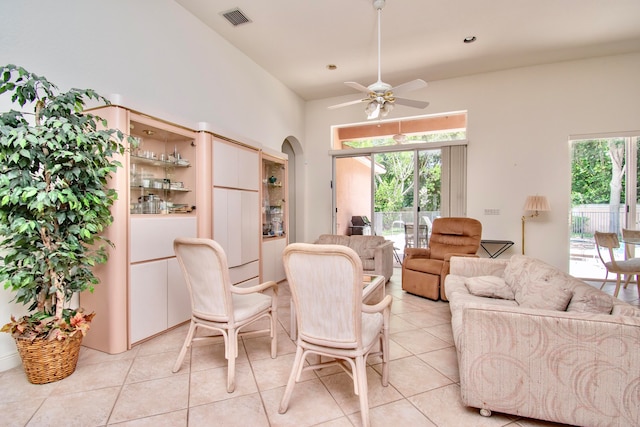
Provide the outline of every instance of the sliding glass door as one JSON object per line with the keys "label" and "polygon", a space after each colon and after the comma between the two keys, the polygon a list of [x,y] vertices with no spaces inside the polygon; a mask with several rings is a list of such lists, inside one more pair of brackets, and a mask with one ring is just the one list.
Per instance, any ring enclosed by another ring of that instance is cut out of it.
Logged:
{"label": "sliding glass door", "polygon": [[[637,212],[639,194],[637,182],[638,172],[638,136],[623,135],[619,136],[605,135],[601,137],[571,139],[572,169],[570,253],[570,273],[575,276],[590,279],[603,279],[606,272],[598,256],[593,236],[596,231],[617,233],[620,237],[622,228],[640,229]],[[626,256],[622,245],[615,257],[621,259]],[[632,252],[637,249],[630,247]]]}
{"label": "sliding glass door", "polygon": [[352,222],[354,216],[366,216],[371,219],[371,233],[384,236],[393,241],[399,256],[405,247],[427,247],[432,220],[440,215],[441,197],[442,156],[440,148],[425,150],[408,150],[388,151],[362,156],[334,158],[335,231],[339,234],[361,234]]}

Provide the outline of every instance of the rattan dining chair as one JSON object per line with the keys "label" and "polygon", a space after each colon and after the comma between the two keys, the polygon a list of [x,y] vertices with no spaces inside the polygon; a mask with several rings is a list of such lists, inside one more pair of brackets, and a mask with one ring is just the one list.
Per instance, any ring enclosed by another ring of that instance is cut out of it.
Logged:
{"label": "rattan dining chair", "polygon": [[[623,274],[627,276],[625,283],[626,288],[632,276],[640,274],[640,258],[634,258],[623,260],[616,260],[614,250],[620,247],[620,243],[616,233],[609,233],[596,231],[594,235],[598,255],[606,269],[605,278],[600,288],[601,290],[606,283],[609,273],[617,274],[616,287],[613,295],[617,297],[619,293],[621,284],[621,278]],[[608,249],[609,257],[607,262],[600,249]],[[640,296],[640,283],[638,283],[638,291]]]}
{"label": "rattan dining chair", "polygon": [[[217,339],[217,336],[194,337],[198,328],[212,330],[222,334],[225,345],[225,356],[228,365],[227,390],[230,394],[235,388],[235,361],[238,354],[238,338],[242,328],[266,317],[270,319],[271,357],[275,359],[277,350],[277,282],[271,281],[249,287],[233,286],[230,281],[226,254],[221,246],[213,240],[198,238],[179,238],[174,240],[174,249],[185,278],[191,298],[192,316],[187,336],[173,368],[174,373],[180,369],[185,355],[193,341]],[[271,295],[262,292],[271,290]],[[251,331],[252,335],[261,331]]]}
{"label": "rattan dining chair", "polygon": [[[283,413],[287,411],[294,386],[300,379],[302,372],[337,365],[344,369],[353,381],[355,394],[359,396],[362,424],[369,427],[368,389],[366,362],[368,356],[379,353],[382,357],[382,386],[388,386],[389,341],[388,332],[392,297],[388,295],[375,305],[363,304],[363,272],[361,260],[355,251],[347,246],[294,243],[286,247],[283,254],[285,272],[295,306],[297,327],[297,348],[293,366],[278,412]],[[308,355],[318,355],[320,360],[312,357],[311,365],[304,366]],[[323,362],[322,357],[330,358]]]}

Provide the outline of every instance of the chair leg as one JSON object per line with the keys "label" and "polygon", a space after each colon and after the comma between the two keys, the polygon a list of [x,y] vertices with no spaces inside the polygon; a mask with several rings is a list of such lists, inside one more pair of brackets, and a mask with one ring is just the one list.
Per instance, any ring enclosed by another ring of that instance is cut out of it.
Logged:
{"label": "chair leg", "polygon": [[603,289],[606,283],[608,276],[609,272],[608,269],[605,273],[605,277],[601,286],[600,289],[601,290]]}
{"label": "chair leg", "polygon": [[296,382],[296,378],[298,377],[299,373],[302,369],[304,361],[304,351],[301,346],[297,346],[296,354],[290,375],[279,408],[279,413],[283,414],[287,411],[292,392]]}
{"label": "chair leg", "polygon": [[617,274],[616,287],[614,293],[614,297],[616,297],[617,299],[618,296],[621,284],[621,274]]}
{"label": "chair leg", "polygon": [[271,357],[272,359],[276,358],[277,354],[277,309],[272,311],[270,318],[271,322]]}
{"label": "chair leg", "polygon": [[358,356],[355,361],[356,367],[353,380],[357,383],[360,404],[362,423],[364,427],[370,426],[368,400],[368,388],[366,366],[365,358],[362,356]]}
{"label": "chair leg", "polygon": [[195,321],[191,320],[188,332],[183,345],[177,359],[172,371],[174,373],[178,372],[180,369],[187,350],[190,346],[193,339],[195,333],[196,327]]}
{"label": "chair leg", "polygon": [[382,384],[385,388],[388,386],[389,366],[389,340],[388,335],[384,331],[381,337],[381,344],[380,342],[382,353]]}
{"label": "chair leg", "polygon": [[[625,280],[624,288],[625,290],[628,286],[628,285],[633,277],[634,277],[634,275],[630,275],[626,281]],[[636,279],[637,284],[639,279],[640,281],[640,275],[635,275]]]}
{"label": "chair leg", "polygon": [[228,337],[226,353],[227,357],[227,367],[228,371],[227,380],[227,393],[233,393],[235,389],[235,364],[238,352],[238,335],[237,330],[231,328],[228,332]]}

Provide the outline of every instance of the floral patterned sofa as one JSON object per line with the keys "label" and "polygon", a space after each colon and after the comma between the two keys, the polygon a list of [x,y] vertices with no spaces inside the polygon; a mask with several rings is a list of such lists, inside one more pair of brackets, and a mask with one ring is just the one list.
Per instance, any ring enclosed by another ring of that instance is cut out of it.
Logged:
{"label": "floral patterned sofa", "polygon": [[460,373],[461,398],[465,405],[479,408],[482,415],[490,415],[492,411],[580,426],[640,426],[640,310],[605,293],[539,260],[516,254],[510,259],[495,259],[455,257],[451,259],[450,272],[445,281],[445,289],[452,315],[452,325]]}
{"label": "floral patterned sofa", "polygon": [[393,274],[393,242],[385,239],[383,236],[367,235],[351,235],[353,236],[341,235],[323,234],[313,243],[320,244],[334,244],[347,246],[354,250],[359,256],[363,265],[363,273],[371,275],[384,275],[387,282]]}

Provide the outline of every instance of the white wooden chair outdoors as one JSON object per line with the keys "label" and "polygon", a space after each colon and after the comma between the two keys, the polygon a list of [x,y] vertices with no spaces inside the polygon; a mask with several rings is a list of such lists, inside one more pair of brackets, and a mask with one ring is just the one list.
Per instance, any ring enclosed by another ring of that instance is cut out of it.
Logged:
{"label": "white wooden chair outdoors", "polygon": [[[640,230],[634,229],[635,230],[622,228],[622,234],[623,240],[629,239],[634,241],[634,243],[625,243],[625,255],[626,259],[631,259],[636,258],[636,250],[632,250],[632,248],[638,249],[640,244]],[[636,275],[636,282],[638,286],[638,292],[640,297],[640,275]],[[625,290],[629,284],[629,280],[627,280],[624,285]]]}
{"label": "white wooden chair outdoors", "polygon": [[[635,258],[624,260],[615,260],[614,250],[620,247],[619,239],[616,233],[606,233],[596,231],[594,235],[598,254],[607,271],[600,289],[604,288],[609,272],[613,273],[617,275],[616,287],[613,295],[617,297],[620,289],[621,281],[621,277],[623,274],[627,275],[624,286],[627,286],[632,276],[640,274],[640,258]],[[601,248],[608,249],[610,261],[606,261],[601,252]],[[638,291],[640,295],[640,283],[638,283]]]}
{"label": "white wooden chair outdoors", "polygon": [[[290,376],[279,409],[280,414],[287,411],[294,386],[303,371],[337,365],[343,368],[353,379],[355,393],[359,398],[363,426],[369,426],[368,389],[366,370],[366,360],[369,355],[382,354],[382,386],[388,386],[389,339],[388,332],[392,296],[388,295],[375,305],[362,304],[363,284],[363,273],[361,261],[357,253],[347,246],[294,243],[286,247],[283,254],[286,275],[296,310],[296,318],[298,330],[296,355]],[[305,366],[306,357],[312,353],[321,357],[311,365]],[[323,363],[322,357],[331,358]],[[374,353],[374,349],[382,351]]]}
{"label": "white wooden chair outdoors", "polygon": [[[185,278],[191,298],[192,316],[187,336],[172,371],[177,372],[181,367],[185,354],[193,341],[208,340],[218,337],[194,337],[197,329],[202,328],[220,332],[224,338],[226,359],[228,364],[227,390],[230,394],[235,389],[235,361],[238,354],[238,336],[242,328],[266,316],[270,319],[271,357],[275,359],[277,350],[277,282],[270,281],[251,287],[233,286],[230,281],[226,254],[221,246],[211,239],[191,238],[177,238],[174,242],[174,249]],[[272,289],[272,296],[261,292],[268,289]]]}

